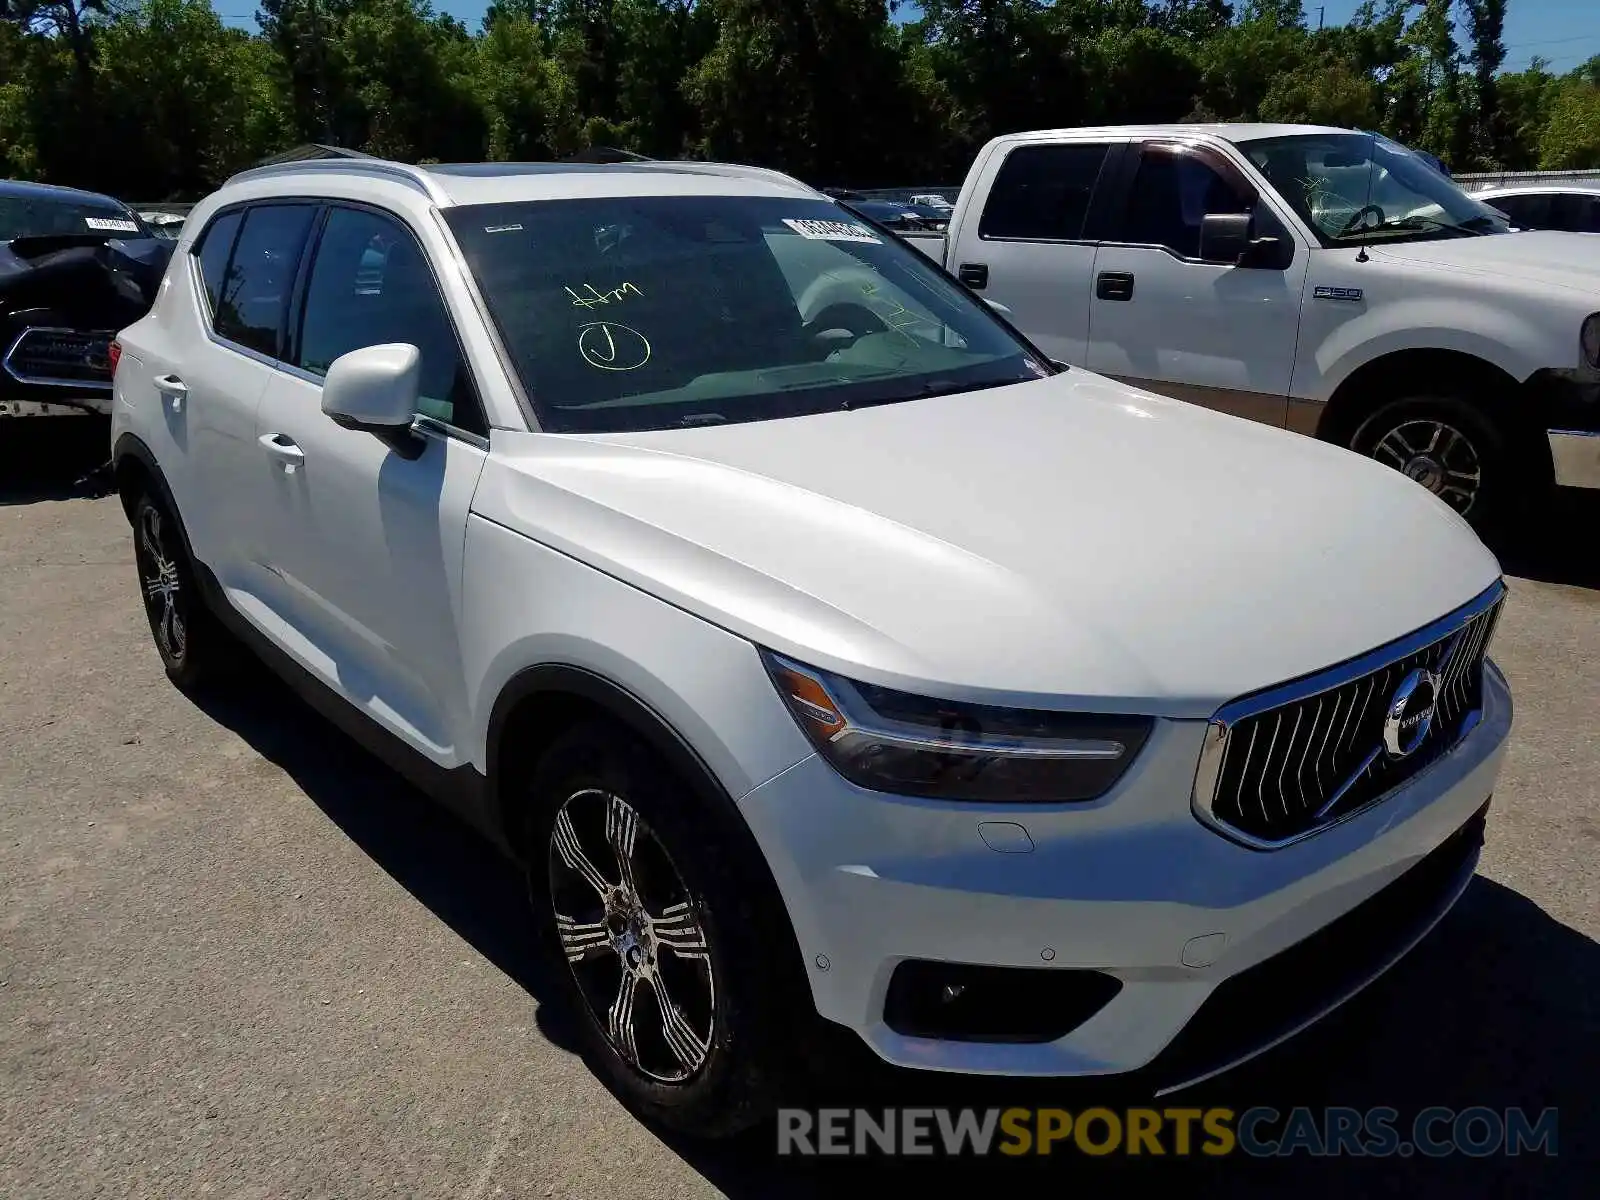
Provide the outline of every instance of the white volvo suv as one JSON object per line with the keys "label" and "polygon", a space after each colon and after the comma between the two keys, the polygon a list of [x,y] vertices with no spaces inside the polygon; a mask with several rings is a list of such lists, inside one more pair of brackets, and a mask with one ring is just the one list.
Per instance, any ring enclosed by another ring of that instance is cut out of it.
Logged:
{"label": "white volvo suv", "polygon": [[247,644],[351,732],[484,830],[528,868],[535,914],[598,1069],[646,1116],[694,1134],[725,1134],[770,1111],[818,1014],[892,1064],[951,1072],[1125,1076],[1160,1091],[1228,1067],[1304,1027],[1392,964],[1443,915],[1470,879],[1511,719],[1511,696],[1486,654],[1504,593],[1497,562],[1450,507],[1395,472],[1344,450],[1053,365],[933,264],[787,176],[718,164],[417,167],[346,160],[263,168],[240,175],[194,209],[152,312],[119,336],[112,447],[153,635],[171,679],[198,688]]}

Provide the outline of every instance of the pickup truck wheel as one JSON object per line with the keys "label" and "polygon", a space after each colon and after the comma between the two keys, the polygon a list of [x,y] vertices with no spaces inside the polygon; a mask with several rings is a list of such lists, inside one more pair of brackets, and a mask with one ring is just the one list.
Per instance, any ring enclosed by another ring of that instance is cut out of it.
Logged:
{"label": "pickup truck wheel", "polygon": [[777,1031],[788,1027],[782,992],[771,984],[782,972],[772,959],[785,945],[739,870],[732,841],[649,748],[620,726],[596,722],[578,725],[555,741],[533,772],[528,839],[531,901],[540,935],[562,985],[590,1065],[632,1108],[648,1119],[693,1137],[724,1137],[758,1122],[772,1110],[783,1057]]}
{"label": "pickup truck wheel", "polygon": [[1506,513],[1518,486],[1516,458],[1505,434],[1474,404],[1453,396],[1411,396],[1388,403],[1359,425],[1350,448],[1397,470],[1434,493],[1480,530]]}
{"label": "pickup truck wheel", "polygon": [[132,516],[136,568],[148,623],[167,676],[181,690],[192,691],[225,675],[235,660],[235,643],[204,603],[198,591],[194,572],[176,521],[160,500],[146,490],[135,501]]}

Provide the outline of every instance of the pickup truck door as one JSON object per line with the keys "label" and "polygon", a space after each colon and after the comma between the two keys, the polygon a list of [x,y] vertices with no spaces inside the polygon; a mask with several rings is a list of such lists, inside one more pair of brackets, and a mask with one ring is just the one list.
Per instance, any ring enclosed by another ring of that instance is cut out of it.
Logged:
{"label": "pickup truck door", "polygon": [[1008,320],[1050,358],[1078,366],[1085,364],[1097,232],[1104,223],[1101,181],[1116,177],[1115,166],[1127,142],[1103,141],[1003,145],[979,167],[980,176],[970,193],[982,212],[964,214],[952,235],[947,269],[983,297],[1006,306]]}
{"label": "pickup truck door", "polygon": [[[1113,227],[1096,250],[1087,349],[1088,369],[1175,397],[1280,426],[1286,421],[1308,255],[1268,200],[1237,164],[1215,149],[1192,144],[1146,143],[1134,147],[1125,159],[1112,210]],[[1203,260],[1200,247],[1201,218],[1211,213],[1253,214],[1255,236],[1279,238],[1279,247],[1258,266]]]}

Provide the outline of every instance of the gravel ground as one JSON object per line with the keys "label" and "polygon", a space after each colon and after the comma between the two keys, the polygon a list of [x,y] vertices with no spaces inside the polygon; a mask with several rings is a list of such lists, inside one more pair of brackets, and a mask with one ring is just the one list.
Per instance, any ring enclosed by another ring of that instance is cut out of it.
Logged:
{"label": "gravel ground", "polygon": [[[1600,604],[1599,497],[1563,497],[1544,525],[1547,543],[1580,547],[1565,554],[1525,546],[1505,551],[1513,591],[1494,651],[1517,693],[1517,732],[1494,805],[1482,871],[1460,906],[1410,958],[1329,1021],[1192,1100],[1236,1105],[1560,1106],[1560,1157],[1427,1160],[1087,1160],[882,1167],[775,1160],[770,1128],[713,1149],[665,1142],[634,1120],[582,1065],[529,952],[515,875],[489,849],[265,679],[203,710],[165,683],[138,606],[128,532],[117,502],[73,481],[91,462],[96,435],[15,434],[15,421],[0,430],[0,698],[0,1197],[630,1197],[814,1195],[853,1181],[942,1192],[999,1182],[1023,1194],[1146,1177],[1233,1195],[1592,1195],[1600,1154],[1592,1082],[1600,1073]],[[1009,1103],[1060,1103],[1048,1086],[1009,1090]]]}

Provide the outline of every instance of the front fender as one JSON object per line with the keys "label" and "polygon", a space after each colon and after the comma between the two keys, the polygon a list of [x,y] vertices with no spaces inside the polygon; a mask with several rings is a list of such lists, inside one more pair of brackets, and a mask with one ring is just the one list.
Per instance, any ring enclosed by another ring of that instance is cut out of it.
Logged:
{"label": "front fender", "polygon": [[1454,351],[1491,364],[1520,383],[1543,367],[1551,366],[1548,333],[1527,320],[1467,302],[1428,302],[1428,324],[1417,325],[1415,306],[1397,301],[1370,309],[1335,329],[1311,352],[1303,369],[1298,363],[1294,394],[1326,402],[1358,369],[1385,356],[1403,351],[1432,350]]}

